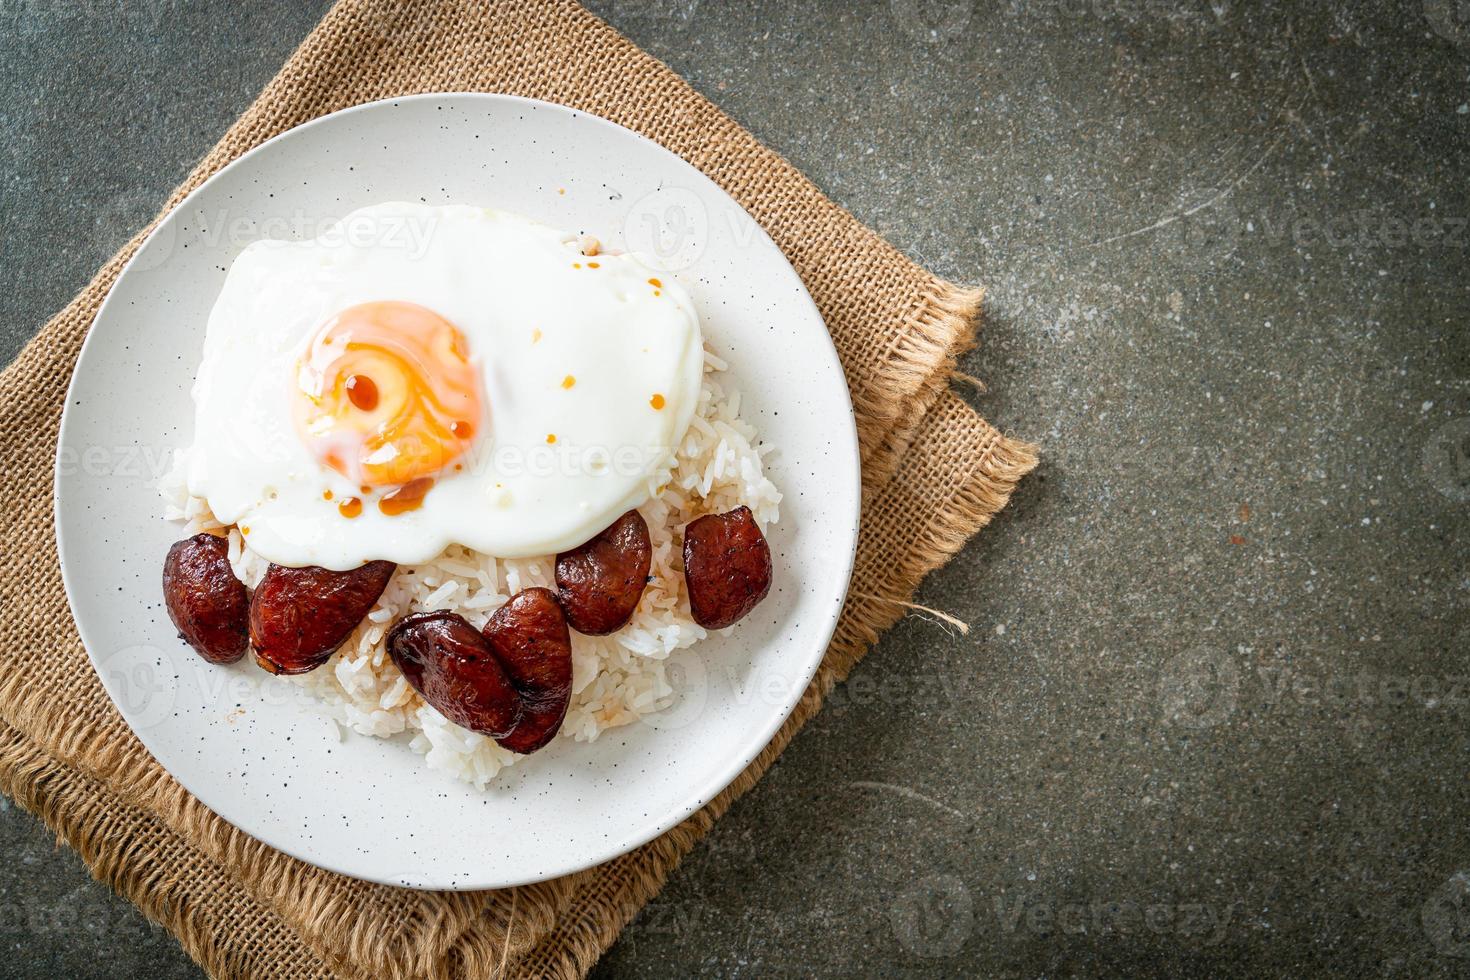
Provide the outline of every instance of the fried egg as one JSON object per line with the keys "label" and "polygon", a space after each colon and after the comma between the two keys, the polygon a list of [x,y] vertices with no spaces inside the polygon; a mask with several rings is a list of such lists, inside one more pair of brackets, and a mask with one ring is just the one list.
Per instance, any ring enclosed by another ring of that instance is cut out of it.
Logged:
{"label": "fried egg", "polygon": [[632,254],[586,256],[576,237],[518,215],[479,207],[386,203],[355,212],[313,241],[256,241],[235,260],[208,320],[202,362],[193,388],[195,432],[187,463],[187,486],[224,523],[237,525],[253,550],[276,564],[347,569],[375,559],[421,564],[455,543],[505,559],[550,554],[578,546],[658,491],[699,399],[703,366],[702,332],[691,299],[679,285]]}

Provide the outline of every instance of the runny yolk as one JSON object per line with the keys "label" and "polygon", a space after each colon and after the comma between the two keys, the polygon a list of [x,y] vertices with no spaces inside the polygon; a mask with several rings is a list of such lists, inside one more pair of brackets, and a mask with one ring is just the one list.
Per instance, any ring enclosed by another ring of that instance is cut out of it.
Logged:
{"label": "runny yolk", "polygon": [[378,301],[342,309],[319,328],[298,364],[291,392],[293,415],[299,436],[318,461],[363,486],[364,494],[377,487],[401,486],[439,472],[467,450],[484,416],[479,367],[472,362],[465,338],[451,322],[427,307],[400,301]]}
{"label": "runny yolk", "polygon": [[395,516],[402,513],[418,509],[427,493],[434,485],[434,479],[427,477],[419,477],[380,498],[378,505],[381,512],[388,516]]}
{"label": "runny yolk", "polygon": [[344,517],[350,519],[358,517],[362,511],[362,503],[360,499],[356,497],[348,497],[339,502],[338,507],[339,513]]}

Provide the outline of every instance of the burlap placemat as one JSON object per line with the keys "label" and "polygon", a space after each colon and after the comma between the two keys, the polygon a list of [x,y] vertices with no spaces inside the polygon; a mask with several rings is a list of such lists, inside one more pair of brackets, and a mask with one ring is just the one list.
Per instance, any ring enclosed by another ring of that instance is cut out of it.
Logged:
{"label": "burlap placemat", "polygon": [[1016,482],[1036,464],[1031,447],[1003,437],[947,389],[955,357],[969,342],[980,293],[946,283],[904,258],[657,62],[569,0],[521,5],[452,0],[401,5],[385,0],[342,0],[168,202],[170,207],[219,168],[264,139],[324,113],[374,99],[430,91],[497,91],[546,99],[600,114],[660,142],[708,174],[750,212],[791,260],[820,308],[840,354],[855,404],[864,466],[864,511],[852,595],[818,675],[770,747],[711,804],[662,837],[604,866],[551,882],[491,893],[424,893],[367,884],[306,866],[242,834],[203,807],[157,766],[123,723],[91,669],[67,613],[52,533],[51,468],[64,391],[85,331],[141,232],[0,376],[0,452],[11,503],[0,516],[5,570],[0,576],[0,786],[76,848],[96,874],[173,932],[186,950],[212,974],[225,977],[393,977],[570,976],[585,973],[699,837],[758,778],[877,636],[899,616],[923,576],[955,552],[1003,506]]}

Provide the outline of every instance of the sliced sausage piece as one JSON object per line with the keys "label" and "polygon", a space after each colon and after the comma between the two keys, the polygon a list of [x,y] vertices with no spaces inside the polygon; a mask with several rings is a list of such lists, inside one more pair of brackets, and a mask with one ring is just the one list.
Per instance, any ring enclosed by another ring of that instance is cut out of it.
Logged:
{"label": "sliced sausage piece", "polygon": [[521,716],[513,731],[496,739],[503,748],[527,755],[546,745],[559,730],[570,701],[572,681],[571,643],[566,619],[555,595],[547,588],[528,588],[516,594],[492,616],[482,633],[520,695],[522,706]]}
{"label": "sliced sausage piece", "polygon": [[574,550],[557,555],[555,570],[558,598],[572,628],[585,635],[605,635],[622,627],[633,615],[647,583],[652,557],[652,547],[647,523],[635,509],[628,512],[594,538]]}
{"label": "sliced sausage piece", "polygon": [[683,556],[692,616],[698,624],[708,629],[723,629],[733,624],[751,611],[768,593],[772,577],[770,549],[749,508],[742,506],[724,514],[703,516],[689,523],[685,528]]}
{"label": "sliced sausage piece", "polygon": [[323,664],[364,618],[383,591],[397,566],[393,562],[375,561],[342,573],[314,566],[291,568],[272,564],[253,594],[250,609],[250,640],[261,668],[276,674],[305,673]]}
{"label": "sliced sausage piece", "polygon": [[445,611],[415,613],[400,620],[387,633],[387,648],[391,658],[419,694],[449,720],[461,726],[497,739],[511,734],[521,716],[520,696],[482,633],[457,614]]}
{"label": "sliced sausage piece", "polygon": [[444,611],[416,613],[400,620],[388,631],[387,644],[389,655],[423,698],[453,723],[491,737],[508,750],[528,755],[547,744],[559,730],[570,701],[572,677],[570,638],[564,615],[553,593],[543,587],[522,590],[492,616],[481,633],[456,613]]}
{"label": "sliced sausage piece", "polygon": [[163,590],[167,611],[180,636],[207,661],[217,664],[231,664],[241,659],[248,644],[249,603],[245,586],[235,576],[228,560],[228,540],[219,536],[202,533],[177,542],[169,548],[163,571]]}

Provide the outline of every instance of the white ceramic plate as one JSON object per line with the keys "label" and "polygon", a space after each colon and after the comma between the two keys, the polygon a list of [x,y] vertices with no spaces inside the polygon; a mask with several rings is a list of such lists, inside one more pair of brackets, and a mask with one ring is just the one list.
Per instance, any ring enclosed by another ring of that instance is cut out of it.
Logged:
{"label": "white ceramic plate", "polygon": [[[858,450],[847,387],[824,324],[793,268],[751,218],[711,181],[665,149],[605,120],[555,105],[501,96],[454,94],[388,100],[335,113],[266,142],[212,178],[169,215],[125,269],[99,313],[76,367],[62,420],[55,494],[58,543],[68,598],[91,660],[124,717],[159,762],[207,806],[242,830],[305,861],[345,874],[389,884],[452,889],[502,887],[562,875],[614,858],[661,833],[702,806],[735,777],[771,738],[808,683],[832,634],[851,572],[859,511]],[[177,638],[161,602],[161,561],[180,528],[164,521],[156,485],[174,447],[189,443],[192,427],[191,383],[200,358],[207,315],[234,256],[255,238],[310,237],[357,207],[394,199],[487,205],[527,214],[556,227],[595,234],[609,245],[651,252],[692,291],[709,344],[728,361],[746,416],[776,448],[767,471],[786,497],[771,537],[776,583],[757,616],[674,657],[675,704],[649,720],[606,732],[592,745],[560,739],[479,790],[427,769],[405,741],[337,734],[299,690],[245,662],[224,669],[204,663]]]}

